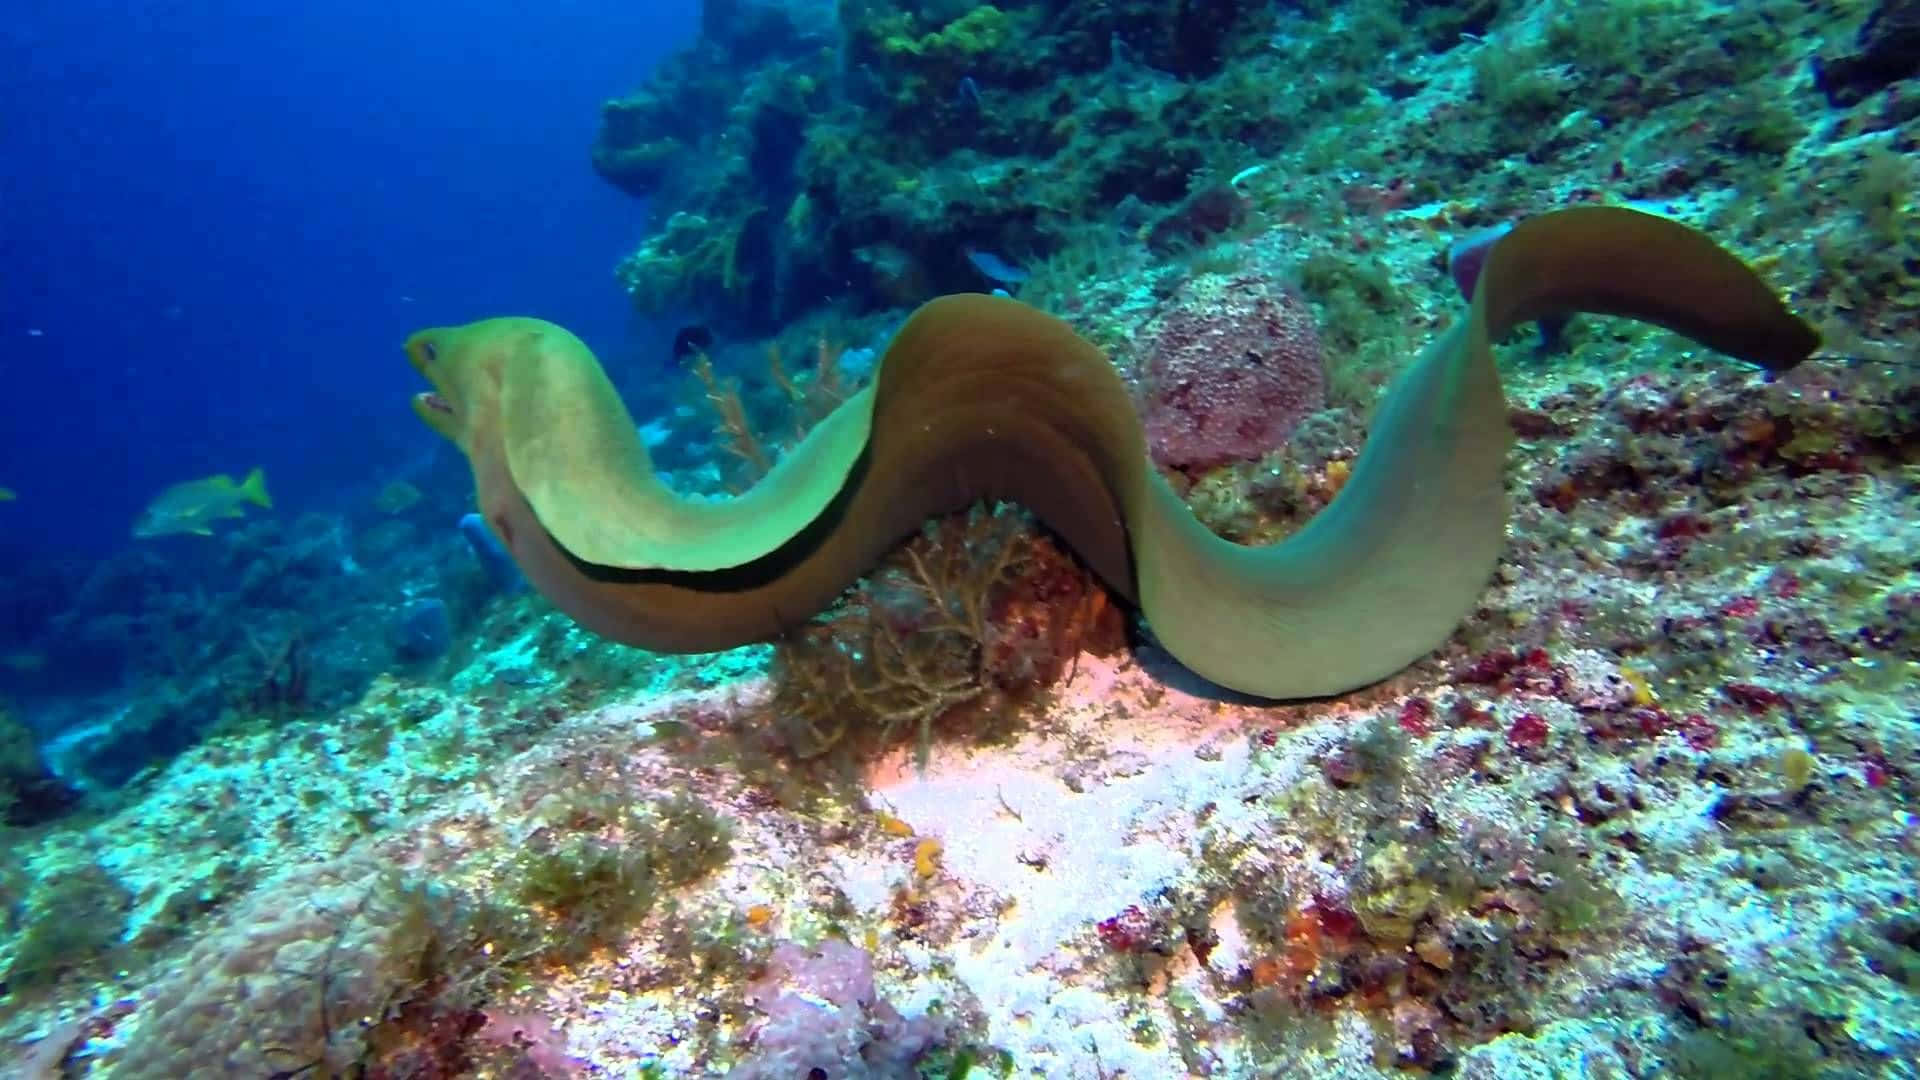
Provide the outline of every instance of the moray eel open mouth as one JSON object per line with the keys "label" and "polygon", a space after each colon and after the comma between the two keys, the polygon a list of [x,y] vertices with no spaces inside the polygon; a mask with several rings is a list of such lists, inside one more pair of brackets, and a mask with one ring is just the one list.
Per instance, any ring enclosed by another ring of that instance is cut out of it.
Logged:
{"label": "moray eel open mouth", "polygon": [[413,399],[414,411],[432,428],[457,443],[461,443],[457,430],[457,411],[453,403],[440,392],[444,385],[436,374],[438,346],[431,333],[424,332],[411,336],[406,345],[406,351],[413,366],[435,386],[435,390],[416,394]]}
{"label": "moray eel open mouth", "polygon": [[1333,695],[1389,677],[1444,642],[1479,600],[1506,540],[1507,407],[1490,345],[1517,324],[1581,310],[1658,323],[1730,356],[1777,371],[1799,364],[1820,340],[1748,267],[1700,233],[1668,219],[1617,207],[1577,207],[1521,222],[1490,249],[1470,306],[1404,370],[1376,408],[1367,439],[1338,497],[1294,535],[1270,547],[1243,547],[1210,533],[1149,464],[1144,434],[1126,387],[1106,357],[1061,320],[1007,298],[968,293],[925,303],[895,334],[869,387],[844,402],[752,489],[729,500],[685,499],[655,476],[633,420],[591,351],[561,326],[514,317],[423,331],[408,341],[408,355],[436,389],[415,399],[416,412],[467,452],[482,512],[534,586],[590,631],[659,651],[712,651],[769,638],[814,616],[929,517],[990,498],[1022,502],[1121,597],[1137,605],[1162,647],[1199,674],[1229,688],[1274,699]]}

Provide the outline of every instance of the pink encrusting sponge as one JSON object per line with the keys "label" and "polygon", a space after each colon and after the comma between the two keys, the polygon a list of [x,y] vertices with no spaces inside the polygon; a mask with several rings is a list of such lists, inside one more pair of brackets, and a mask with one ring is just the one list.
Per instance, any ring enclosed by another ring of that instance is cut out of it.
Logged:
{"label": "pink encrusting sponge", "polygon": [[1325,380],[1321,348],[1311,311],[1300,295],[1257,277],[1210,277],[1185,283],[1143,333],[1139,384],[1144,424],[1152,458],[1159,464],[1184,469],[1204,469],[1234,461],[1256,459],[1284,444],[1301,419],[1325,406]]}

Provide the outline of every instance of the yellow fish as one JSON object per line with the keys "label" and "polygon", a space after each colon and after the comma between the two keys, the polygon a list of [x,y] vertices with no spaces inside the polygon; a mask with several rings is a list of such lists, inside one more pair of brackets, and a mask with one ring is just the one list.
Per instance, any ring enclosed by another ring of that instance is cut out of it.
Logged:
{"label": "yellow fish", "polygon": [[227,473],[169,486],[155,497],[134,525],[133,534],[137,539],[179,534],[211,535],[213,521],[244,516],[247,503],[269,508],[273,505],[266,490],[263,469],[255,468],[238,484]]}

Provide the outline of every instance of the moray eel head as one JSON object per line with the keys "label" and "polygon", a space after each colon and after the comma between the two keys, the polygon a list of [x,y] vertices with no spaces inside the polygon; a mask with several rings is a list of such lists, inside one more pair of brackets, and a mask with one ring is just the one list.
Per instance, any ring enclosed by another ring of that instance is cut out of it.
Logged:
{"label": "moray eel head", "polygon": [[405,351],[412,364],[434,388],[413,397],[413,410],[431,428],[450,440],[470,456],[487,444],[487,438],[500,432],[500,391],[511,370],[538,365],[543,338],[556,335],[572,338],[551,324],[531,318],[505,317],[482,320],[459,327],[436,327],[417,331],[406,340]]}
{"label": "moray eel head", "polygon": [[465,450],[467,446],[460,430],[462,412],[456,403],[458,399],[457,382],[446,375],[450,364],[442,357],[446,354],[443,340],[457,332],[442,328],[418,331],[407,339],[405,350],[412,365],[425,376],[435,390],[416,394],[412,402],[415,413],[431,428]]}
{"label": "moray eel head", "polygon": [[476,328],[513,320],[498,319],[461,327],[443,327],[420,330],[409,337],[404,348],[412,365],[424,375],[434,390],[417,394],[412,401],[415,412],[428,426],[470,454],[473,449],[473,424],[479,413],[475,384],[483,378],[498,384],[498,366],[515,335],[509,334],[475,334]]}

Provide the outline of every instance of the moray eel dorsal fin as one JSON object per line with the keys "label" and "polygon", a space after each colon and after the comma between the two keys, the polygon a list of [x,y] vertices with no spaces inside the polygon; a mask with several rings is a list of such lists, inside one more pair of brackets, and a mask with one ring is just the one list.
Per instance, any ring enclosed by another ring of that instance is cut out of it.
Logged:
{"label": "moray eel dorsal fin", "polygon": [[928,517],[988,497],[1023,502],[1121,595],[1136,602],[1165,648],[1198,673],[1232,689],[1276,699],[1336,694],[1389,676],[1443,642],[1480,596],[1505,540],[1504,458],[1511,438],[1490,344],[1518,322],[1579,310],[1654,321],[1737,358],[1781,371],[1815,350],[1819,338],[1745,266],[1701,234],[1670,220],[1619,207],[1562,210],[1523,222],[1494,246],[1467,314],[1430,344],[1386,394],[1343,492],[1297,534],[1271,548],[1245,548],[1209,533],[1148,464],[1144,438],[1125,387],[1103,355],[1059,320],[1007,298],[959,294],[923,304],[892,340],[871,387],[847,401],[751,491],[730,500],[686,500],[655,478],[630,416],[588,349],[564,329],[534,319],[499,319],[414,334],[407,351],[438,391],[415,401],[422,418],[468,453],[483,513],[539,591],[592,631],[662,651],[709,651],[767,638],[813,616]]}

